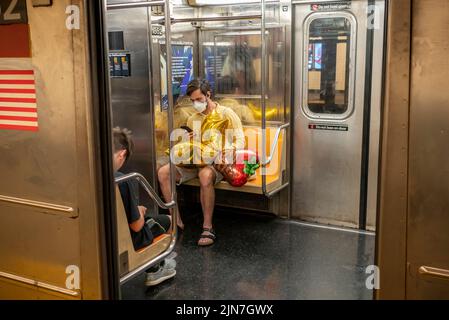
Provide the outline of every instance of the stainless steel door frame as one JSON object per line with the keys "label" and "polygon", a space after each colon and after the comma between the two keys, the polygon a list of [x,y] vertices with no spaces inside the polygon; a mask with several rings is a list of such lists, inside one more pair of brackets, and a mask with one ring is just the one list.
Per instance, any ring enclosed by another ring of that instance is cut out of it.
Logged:
{"label": "stainless steel door frame", "polygon": [[[368,212],[370,213],[369,228],[374,230],[377,192],[377,172],[379,137],[380,93],[382,74],[376,70],[382,70],[382,54],[384,1],[372,1],[363,0],[349,2],[351,7],[344,10],[313,11],[313,6],[321,1],[296,4],[294,10],[296,24],[294,28],[295,54],[295,74],[293,83],[297,86],[294,90],[293,176],[292,217],[314,222],[359,228],[362,169],[362,148],[364,133],[364,118],[366,70],[366,62],[368,14],[369,5],[375,5],[376,29],[374,33],[375,50],[372,69],[373,73],[371,90],[375,93],[368,99],[371,104],[371,124],[369,136],[373,142],[370,146],[369,155]],[[351,77],[348,82],[354,84],[352,94],[350,89],[348,101],[353,103],[353,109],[338,117],[318,116],[306,110],[308,87],[305,74],[308,70],[308,43],[306,35],[308,24],[313,18],[321,16],[352,16],[356,24],[356,31],[352,33],[351,40],[356,57],[349,59]],[[320,129],[346,129],[349,131],[311,130],[318,127]]]}
{"label": "stainless steel door frame", "polygon": [[[150,56],[150,36],[151,32],[149,22],[150,8],[139,6],[132,1],[116,0],[108,0],[107,23],[109,32],[115,31],[123,32],[124,50],[116,51],[130,54],[131,60],[131,77],[114,77],[110,78],[111,88],[111,101],[113,116],[113,126],[124,127],[132,131],[135,144],[134,154],[124,169],[124,172],[138,172],[144,175],[148,181],[155,185],[155,169],[156,163],[153,150],[155,145],[151,134],[154,130],[154,123],[152,115],[153,104],[152,91]],[[153,212],[157,212],[157,206],[151,202],[144,203]],[[142,192],[141,199],[149,200]],[[127,5],[134,5],[138,6],[129,9]]]}
{"label": "stainless steel door frame", "polygon": [[449,218],[449,183],[449,150],[448,146],[449,130],[449,93],[447,89],[449,70],[447,51],[449,40],[447,36],[449,5],[447,1],[430,0],[424,3],[420,1],[412,1],[412,31],[411,64],[409,131],[408,210],[406,222],[407,230],[406,260],[407,264],[406,281],[406,299],[449,299]]}
{"label": "stainless steel door frame", "polygon": [[[167,22],[165,26],[165,34],[167,51],[166,56],[167,66],[166,70],[168,103],[168,124],[167,129],[169,134],[173,131],[174,117],[174,106],[172,84],[172,53],[171,16],[171,7],[170,0],[165,1],[143,2],[130,1],[126,2],[120,2],[116,1],[112,4],[107,5],[107,9],[113,12],[116,10],[127,10],[127,8],[131,8],[141,15],[140,26],[140,34],[145,45],[140,47],[146,55],[146,64],[142,63],[148,81],[144,81],[143,84],[149,92],[149,99],[147,107],[152,112],[152,91],[150,86],[151,72],[151,45],[152,41],[151,34],[152,29],[150,8],[153,6],[164,6],[165,19]],[[171,240],[169,247],[161,254],[155,257],[150,261],[132,272],[121,279],[120,282],[123,283],[143,271],[148,267],[161,261],[173,251],[177,240],[177,218],[178,214],[176,180],[176,169],[174,164],[170,160],[170,175],[171,199],[166,199],[167,203],[162,202],[143,175],[137,174],[132,174],[121,179],[123,181],[129,179],[137,178],[139,182],[144,184],[144,189],[150,196],[160,207],[173,210],[170,213],[172,223]],[[149,126],[151,127],[151,131],[146,131],[146,141],[154,143],[154,124],[152,121]],[[155,149],[153,145],[149,159],[153,159],[153,174],[155,163]],[[174,142],[169,140],[169,149],[172,150]],[[147,120],[153,119],[153,114]],[[154,175],[151,180],[155,181]],[[146,29],[146,33],[142,31]],[[113,96],[111,91],[110,96]]]}
{"label": "stainless steel door frame", "polygon": [[366,229],[375,230],[378,204],[379,180],[381,125],[381,120],[383,101],[384,87],[383,89],[385,64],[385,46],[386,10],[386,5],[385,1],[381,1],[375,0],[375,7],[376,11],[374,14],[378,17],[373,30],[372,41],[372,66],[370,67],[372,71],[371,84],[371,109],[369,123],[369,131],[368,170],[367,174],[368,178],[366,189]]}

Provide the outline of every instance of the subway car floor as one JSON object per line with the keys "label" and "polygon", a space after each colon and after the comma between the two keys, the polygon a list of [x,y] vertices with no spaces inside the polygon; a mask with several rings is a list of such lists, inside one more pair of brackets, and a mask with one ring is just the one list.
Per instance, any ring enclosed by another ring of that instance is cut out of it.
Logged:
{"label": "subway car floor", "polygon": [[214,221],[217,234],[217,241],[213,246],[204,248],[196,246],[202,221],[200,214],[184,218],[186,229],[180,236],[176,249],[177,255],[177,276],[153,288],[145,288],[143,274],[122,286],[122,299],[185,299],[189,300],[204,299],[218,300],[261,299],[285,300],[308,299],[372,299],[372,291],[367,289],[365,283],[368,276],[365,272],[367,266],[374,264],[374,248],[375,238],[372,234],[330,229],[266,216],[236,213],[227,208],[227,211],[219,210],[215,215]]}

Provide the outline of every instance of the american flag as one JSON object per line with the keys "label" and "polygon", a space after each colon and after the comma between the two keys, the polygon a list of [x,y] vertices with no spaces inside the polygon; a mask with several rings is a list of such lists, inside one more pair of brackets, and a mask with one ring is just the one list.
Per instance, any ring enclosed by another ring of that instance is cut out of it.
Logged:
{"label": "american flag", "polygon": [[38,131],[38,121],[34,72],[33,70],[0,70],[0,130]]}

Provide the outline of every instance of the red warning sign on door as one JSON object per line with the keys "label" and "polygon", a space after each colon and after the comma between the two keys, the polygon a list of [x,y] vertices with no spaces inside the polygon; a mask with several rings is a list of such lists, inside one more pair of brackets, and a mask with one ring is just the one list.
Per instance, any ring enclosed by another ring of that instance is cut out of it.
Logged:
{"label": "red warning sign on door", "polygon": [[36,97],[36,92],[34,70],[0,70],[0,130],[38,131],[38,121]]}
{"label": "red warning sign on door", "polygon": [[27,5],[26,0],[0,0],[0,58],[27,58],[31,57],[30,32],[28,21]]}
{"label": "red warning sign on door", "polygon": [[27,58],[31,57],[29,26],[28,24],[13,24],[11,25],[0,25],[0,58]]}

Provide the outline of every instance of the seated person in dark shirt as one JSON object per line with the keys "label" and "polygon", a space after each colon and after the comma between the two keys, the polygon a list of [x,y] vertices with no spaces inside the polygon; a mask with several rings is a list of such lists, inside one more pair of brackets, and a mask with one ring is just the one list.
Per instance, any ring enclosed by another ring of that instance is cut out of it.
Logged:
{"label": "seated person in dark shirt", "polygon": [[[119,184],[119,188],[130,229],[134,249],[137,251],[151,245],[154,239],[170,230],[171,222],[170,216],[164,215],[160,215],[149,217],[145,216],[147,209],[143,206],[139,206],[138,189],[138,182],[130,180]],[[133,144],[130,131],[125,129],[115,128],[113,131],[113,145],[114,149],[113,162],[115,177],[119,177],[124,175],[119,170],[124,165],[131,155],[133,150]],[[172,258],[167,258],[162,262],[146,271],[146,279],[145,284],[148,286],[154,286],[168,279],[173,278],[176,274],[176,261]]]}

